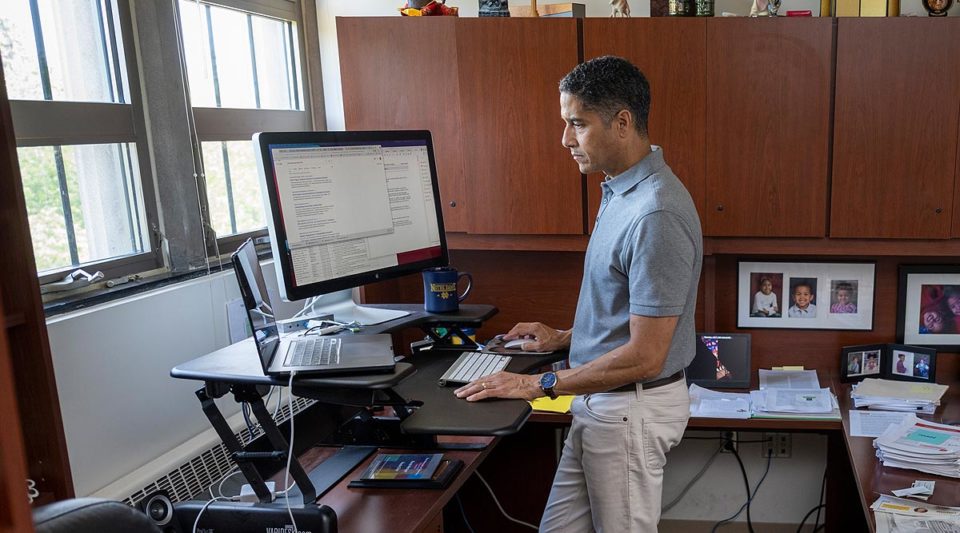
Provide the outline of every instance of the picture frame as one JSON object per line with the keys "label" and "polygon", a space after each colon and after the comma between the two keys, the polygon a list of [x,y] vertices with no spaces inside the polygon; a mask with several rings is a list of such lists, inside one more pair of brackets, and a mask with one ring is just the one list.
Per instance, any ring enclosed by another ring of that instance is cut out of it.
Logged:
{"label": "picture frame", "polygon": [[842,348],[840,360],[840,376],[842,382],[853,382],[868,378],[878,378],[905,381],[934,383],[936,375],[936,350],[932,348],[899,344],[889,343],[885,344],[877,344],[846,346]]}
{"label": "picture frame", "polygon": [[939,351],[953,352],[960,351],[960,314],[953,311],[960,311],[960,265],[900,265],[899,272],[896,335],[897,342],[910,345],[931,347]]}
{"label": "picture frame", "polygon": [[876,262],[843,263],[839,262],[761,262],[740,260],[738,264],[738,306],[738,328],[826,329],[835,330],[861,330],[868,331],[873,329]]}

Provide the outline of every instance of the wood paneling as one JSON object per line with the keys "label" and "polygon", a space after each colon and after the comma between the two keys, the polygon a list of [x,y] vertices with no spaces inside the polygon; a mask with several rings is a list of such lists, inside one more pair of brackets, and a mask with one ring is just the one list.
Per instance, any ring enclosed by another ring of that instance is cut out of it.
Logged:
{"label": "wood paneling", "polygon": [[[32,521],[26,497],[26,457],[24,451],[14,379],[11,362],[11,355],[7,341],[6,328],[0,325],[0,419],[4,424],[4,428],[0,435],[0,533],[20,533],[32,531]],[[0,303],[0,316],[3,316],[3,307]]]}
{"label": "wood paneling", "polygon": [[714,236],[768,236],[817,237],[825,235],[832,73],[832,18],[787,18],[772,19],[716,18],[707,20],[706,206],[703,212],[704,234]]}
{"label": "wood paneling", "polygon": [[476,204],[466,196],[461,129],[460,100],[455,20],[451,17],[399,18],[364,17],[360,18],[336,18],[340,57],[344,114],[347,130],[426,129],[432,132],[443,206],[444,222],[448,231],[467,231],[467,211]]}
{"label": "wood paneling", "polygon": [[27,475],[35,481],[43,499],[63,499],[74,496],[56,385],[39,288],[18,161],[11,114],[2,69],[0,64],[0,171],[0,239],[6,252],[0,255],[0,282],[2,309],[0,316],[18,317],[6,332],[9,344],[15,387],[27,458]]}
{"label": "wood paneling", "polygon": [[[649,81],[651,89],[651,104],[648,124],[651,143],[662,147],[667,162],[689,191],[699,212],[703,213],[706,135],[704,118],[706,102],[706,21],[702,19],[650,18],[615,19],[588,18],[583,20],[583,44],[585,60],[605,55],[616,55],[626,58],[641,69]],[[588,227],[592,228],[600,200],[600,175],[590,175],[588,179]]]}
{"label": "wood paneling", "polygon": [[955,49],[960,42],[960,20],[841,18],[838,23],[837,50],[835,124],[830,237],[946,238],[950,237],[958,138],[958,114],[960,110],[960,56],[954,53],[938,53],[942,48]]}
{"label": "wood paneling", "polygon": [[461,19],[457,23],[457,37],[464,165],[468,176],[467,191],[471,202],[469,232],[484,234],[583,234],[582,182],[578,169],[561,143],[562,123],[559,112],[558,81],[578,63],[578,41],[576,21],[571,19],[499,19]]}

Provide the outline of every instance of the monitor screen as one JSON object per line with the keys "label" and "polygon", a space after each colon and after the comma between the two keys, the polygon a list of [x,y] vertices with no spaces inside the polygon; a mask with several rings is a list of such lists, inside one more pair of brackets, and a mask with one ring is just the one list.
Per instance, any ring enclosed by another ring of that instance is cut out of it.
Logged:
{"label": "monitor screen", "polygon": [[696,333],[696,355],[693,361],[686,370],[688,382],[710,388],[749,388],[751,375],[750,348],[750,334],[704,333]]}
{"label": "monitor screen", "polygon": [[429,131],[381,131],[377,132],[323,132],[259,133],[254,136],[275,263],[277,267],[281,296],[287,300],[299,300],[421,271],[426,268],[446,265],[448,260],[432,141]]}

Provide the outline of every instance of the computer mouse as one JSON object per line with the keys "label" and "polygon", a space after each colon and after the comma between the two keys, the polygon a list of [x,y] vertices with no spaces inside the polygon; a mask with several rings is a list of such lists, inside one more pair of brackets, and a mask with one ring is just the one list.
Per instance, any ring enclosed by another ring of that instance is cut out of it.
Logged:
{"label": "computer mouse", "polygon": [[520,338],[522,339],[517,339],[506,342],[504,346],[507,349],[514,349],[523,350],[523,344],[530,339],[526,339]]}

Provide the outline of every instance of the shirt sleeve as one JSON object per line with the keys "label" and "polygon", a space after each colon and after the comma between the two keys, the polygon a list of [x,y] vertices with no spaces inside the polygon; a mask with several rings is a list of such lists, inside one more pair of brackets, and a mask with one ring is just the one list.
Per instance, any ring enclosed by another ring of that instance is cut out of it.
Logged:
{"label": "shirt sleeve", "polygon": [[627,236],[628,242],[624,243],[622,261],[629,279],[630,295],[630,312],[637,315],[657,317],[681,315],[684,309],[690,290],[696,290],[692,278],[699,248],[687,226],[677,214],[662,210],[645,215]]}

